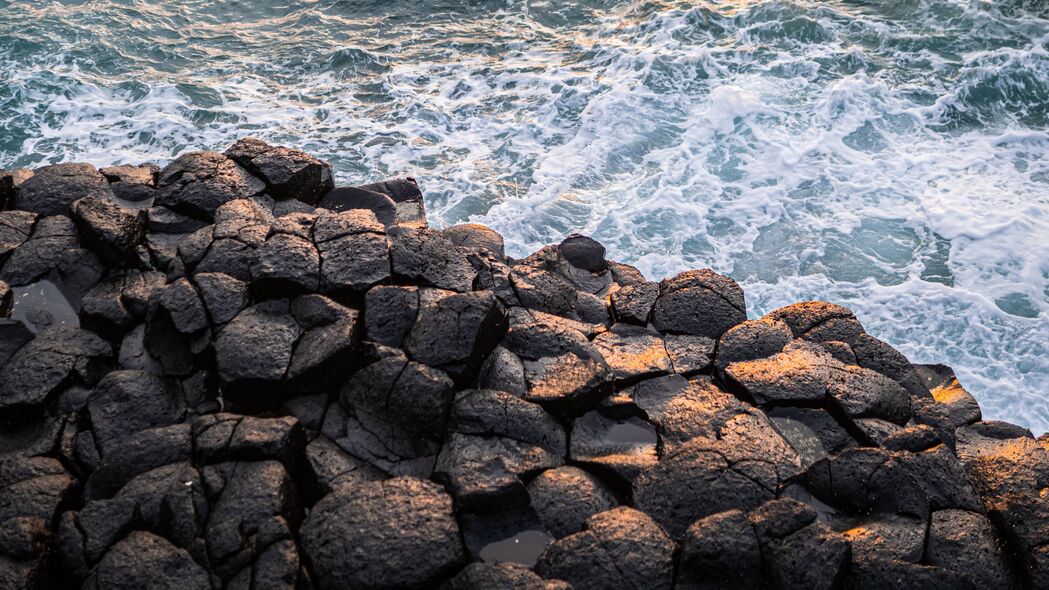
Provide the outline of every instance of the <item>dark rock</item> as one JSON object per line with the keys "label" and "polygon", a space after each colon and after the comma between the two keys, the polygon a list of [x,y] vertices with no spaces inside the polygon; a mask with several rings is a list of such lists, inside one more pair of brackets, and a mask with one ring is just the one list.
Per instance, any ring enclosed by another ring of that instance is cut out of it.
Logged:
{"label": "dark rock", "polygon": [[[521,476],[562,465],[566,452],[566,435],[560,424],[540,407],[501,391],[485,390],[474,390],[460,393],[456,399],[451,413],[449,433],[445,440],[436,464],[435,472],[450,481],[453,490],[465,490],[472,487],[485,496],[493,494],[485,488],[503,489],[515,487],[514,476]],[[477,474],[487,472],[492,474],[492,481],[506,479],[491,486],[478,486]],[[477,501],[487,501],[487,497],[478,497]],[[457,499],[463,503],[462,494],[457,494]]]}
{"label": "dark rock", "polygon": [[183,155],[161,170],[158,177],[156,203],[178,212],[205,219],[212,219],[217,209],[225,203],[237,199],[245,199],[262,193],[267,188],[263,181],[252,176],[232,159],[214,152],[195,152]]}
{"label": "dark rock", "polygon": [[99,499],[112,497],[125,484],[137,476],[163,466],[191,459],[192,447],[191,425],[187,424],[177,424],[170,426],[148,429],[114,440],[105,451],[98,469],[92,473],[86,484],[84,493],[86,499]]}
{"label": "dark rock", "polygon": [[720,438],[722,429],[734,418],[745,412],[746,408],[737,398],[723,391],[708,377],[699,377],[690,382],[680,376],[675,375],[646,381],[633,387],[630,391],[633,402],[656,427],[660,435],[661,448],[666,453],[672,452],[679,446],[697,437]]}
{"label": "dark rock", "polygon": [[259,292],[271,295],[316,291],[320,285],[321,261],[320,254],[312,242],[301,237],[285,234],[275,234],[270,237],[256,251],[251,267],[251,275],[254,279],[253,287]]}
{"label": "dark rock", "polygon": [[572,233],[557,246],[561,253],[570,264],[578,268],[594,273],[602,272],[608,267],[604,257],[605,253],[605,247],[592,238],[583,235]]}
{"label": "dark rock", "polygon": [[743,291],[732,279],[706,269],[686,272],[660,282],[660,294],[655,303],[651,317],[653,325],[661,332],[692,334],[717,339],[730,328],[746,320],[746,312]]}
{"label": "dark rock", "polygon": [[162,537],[143,531],[133,531],[109,550],[92,572],[84,587],[95,590],[137,590],[143,588],[162,590],[209,590],[211,586],[208,575],[204,569],[194,561],[187,552],[174,546]]}
{"label": "dark rock", "polygon": [[369,290],[365,298],[365,320],[367,339],[389,346],[400,347],[415,323],[419,308],[418,288],[413,287],[383,286],[379,285]]}
{"label": "dark rock", "polygon": [[93,333],[75,328],[55,327],[40,333],[37,337],[20,348],[9,360],[0,374],[0,417],[9,417],[13,414],[36,413],[55,395],[61,387],[75,380],[90,386],[97,382],[108,368],[112,354],[111,346]]}
{"label": "dark rock", "polygon": [[413,359],[444,370],[461,385],[473,379],[483,360],[498,343],[506,329],[505,311],[491,291],[480,291],[468,293],[452,295],[421,306],[416,320],[404,344],[406,352]]}
{"label": "dark rock", "polygon": [[238,384],[247,389],[256,386],[276,383],[283,379],[291,363],[293,350],[303,331],[289,313],[289,306],[287,300],[271,300],[251,307],[238,314],[219,334],[215,343],[216,362],[220,378],[227,384]]}
{"label": "dark rock", "polygon": [[503,345],[506,349],[520,358],[524,371],[524,386],[526,399],[542,404],[556,413],[578,415],[610,391],[613,377],[611,370],[600,354],[582,333],[566,327],[537,322],[513,325],[504,339]]}
{"label": "dark rock", "polygon": [[434,230],[397,227],[390,230],[391,245],[390,253],[394,278],[400,281],[410,281],[422,286],[430,286],[460,292],[471,291],[476,272],[468,260],[465,251],[455,246],[439,232]]}
{"label": "dark rock", "polygon": [[149,200],[155,197],[156,179],[160,169],[154,164],[143,164],[138,166],[124,165],[103,168],[98,171],[108,180],[116,198],[133,203],[138,203]]}
{"label": "dark rock", "polygon": [[31,178],[34,174],[33,170],[25,169],[17,169],[10,171],[6,171],[0,170],[0,212],[9,208],[13,205],[18,190],[22,183]]}
{"label": "dark rock", "polygon": [[874,559],[890,559],[914,563],[921,563],[925,550],[927,522],[913,517],[892,515],[875,515],[871,517],[837,518],[832,521],[834,528],[843,529],[841,534],[851,547],[851,555],[853,563]]}
{"label": "dark rock", "polygon": [[12,319],[0,318],[0,369],[7,363],[15,353],[34,338],[33,334],[21,321]]}
{"label": "dark rock", "polygon": [[775,497],[781,484],[798,472],[800,460],[794,451],[765,420],[753,414],[742,414],[730,420],[722,430],[722,438],[718,440],[698,437],[678,447],[640,475],[633,485],[633,495],[636,506],[650,515],[676,539],[682,539],[688,527],[699,518],[732,509],[750,510]]}
{"label": "dark rock", "polygon": [[315,584],[322,590],[334,590],[340,588],[406,588],[432,585],[460,565],[464,557],[459,528],[453,513],[451,498],[436,484],[413,478],[401,477],[387,481],[364,483],[353,489],[342,488],[328,495],[316,505],[302,527],[301,536],[302,547],[312,566]]}
{"label": "dark rock", "polygon": [[480,388],[498,390],[507,392],[518,397],[524,397],[527,393],[528,386],[525,379],[525,369],[523,361],[516,355],[500,345],[494,349],[485,362],[479,372],[478,383]]}
{"label": "dark rock", "polygon": [[674,543],[657,523],[643,513],[627,507],[620,507],[588,518],[586,530],[556,541],[541,556],[536,567],[537,572],[546,577],[566,580],[577,588],[638,588],[667,589],[672,588]]}
{"label": "dark rock", "polygon": [[827,411],[815,408],[781,406],[769,409],[766,413],[777,429],[798,453],[806,467],[830,454],[836,453],[844,449],[857,446],[857,442],[841,424]]}
{"label": "dark rock", "polygon": [[541,311],[560,316],[565,316],[572,313],[577,296],[574,286],[561,276],[545,270],[523,267],[514,267],[511,271],[509,277],[513,289],[521,305],[529,309]]}
{"label": "dark rock", "polygon": [[816,521],[816,512],[810,506],[792,499],[786,498],[766,503],[752,512],[749,517],[759,540],[767,574],[774,587],[791,588],[835,588],[840,586],[849,565],[849,545],[821,522]]}
{"label": "dark rock", "polygon": [[928,563],[963,575],[977,588],[1015,588],[1015,582],[1012,578],[1006,564],[1005,557],[991,521],[984,515],[962,510],[949,509],[933,512],[929,526],[928,541]]}
{"label": "dark rock", "polygon": [[213,328],[217,330],[232,320],[242,310],[246,307],[249,301],[248,285],[243,282],[223,273],[197,273],[193,278],[208,318]]}
{"label": "dark rock", "polygon": [[305,450],[308,472],[312,480],[313,491],[317,497],[323,497],[343,487],[353,489],[364,483],[383,480],[385,476],[382,472],[363,461],[345,452],[325,436],[320,436],[309,443]]}
{"label": "dark rock", "polygon": [[577,467],[565,466],[544,471],[527,485],[527,490],[531,504],[543,525],[556,539],[582,531],[588,519],[593,515],[610,510],[616,506],[617,502],[611,491],[595,476]]}
{"label": "dark rock", "polygon": [[318,207],[337,212],[352,210],[367,210],[374,213],[379,222],[386,227],[391,227],[397,223],[397,205],[391,198],[384,194],[354,187],[339,187],[327,193],[318,203]]}
{"label": "dark rock", "polygon": [[525,566],[511,563],[496,563],[474,562],[465,567],[459,574],[441,586],[441,590],[487,590],[501,588],[520,590],[571,590],[571,586],[566,582],[558,580],[545,580],[534,573]]}
{"label": "dark rock", "polygon": [[196,463],[200,465],[234,461],[251,461],[274,460],[282,462],[287,468],[296,468],[305,451],[306,443],[305,433],[295,418],[288,416],[276,418],[265,418],[219,413],[199,417],[194,424],[194,450]]}
{"label": "dark rock", "polygon": [[483,225],[470,223],[451,226],[441,231],[444,237],[457,247],[485,250],[500,258],[505,257],[503,237],[497,232]]}
{"label": "dark rock", "polygon": [[825,324],[843,320],[849,328],[848,334],[838,333],[837,337],[825,339],[849,342],[857,335],[863,331],[853,313],[848,309],[839,305],[820,301],[810,301],[797,303],[773,311],[764,316],[768,319],[782,321],[788,326],[796,338],[804,337],[810,330],[816,329]]}
{"label": "dark rock", "polygon": [[818,461],[809,467],[803,475],[804,484],[817,498],[850,514],[868,514],[872,512],[910,515],[922,519],[927,518],[929,511],[929,499],[920,483],[916,481],[911,470],[896,460],[886,450],[871,448],[855,448],[842,451],[836,455]]}
{"label": "dark rock", "polygon": [[203,534],[209,508],[201,475],[187,460],[158,467],[135,476],[122,487],[113,500],[130,501],[137,506],[140,522],[136,524],[158,532],[180,547],[192,547]]}
{"label": "dark rock", "polygon": [[356,310],[344,307],[321,295],[305,295],[296,299],[291,306],[292,315],[305,331],[297,343],[286,377],[299,387],[308,389],[314,387],[326,388],[337,386],[359,363],[355,352],[361,337],[359,314]]}
{"label": "dark rock", "polygon": [[144,237],[146,229],[146,213],[142,210],[125,209],[112,200],[95,197],[87,197],[76,201],[72,205],[73,220],[77,223],[81,239],[87,247],[96,253],[103,261],[112,266],[119,266],[135,260],[135,249]]}
{"label": "dark rock", "polygon": [[753,588],[764,586],[761,571],[762,558],[759,545],[751,524],[741,510],[730,510],[705,517],[694,522],[686,531],[679,573],[678,589]]}
{"label": "dark rock", "polygon": [[933,590],[965,590],[978,588],[968,581],[962,572],[955,572],[932,566],[909,563],[885,558],[864,560],[852,564],[846,586],[855,590],[887,590],[905,587],[912,587]]}
{"label": "dark rock", "polygon": [[638,417],[615,419],[604,416],[600,411],[592,411],[574,420],[571,435],[570,456],[573,462],[613,474],[627,484],[633,482],[641,472],[657,463],[658,434],[652,425]]}
{"label": "dark rock", "polygon": [[114,195],[105,178],[91,164],[73,163],[67,163],[47,166],[35,170],[33,176],[22,182],[18,188],[14,201],[14,208],[45,216],[58,215],[70,215],[70,206],[74,201],[87,197],[111,200]]}
{"label": "dark rock", "polygon": [[0,266],[4,263],[11,254],[31,236],[38,216],[32,213],[21,211],[0,211]]}
{"label": "dark rock", "polygon": [[297,149],[269,145],[255,138],[244,138],[232,145],[224,154],[264,181],[269,192],[275,199],[297,199],[306,203],[315,204],[327,193],[334,188],[332,166]]}
{"label": "dark rock", "polygon": [[322,289],[326,292],[363,292],[374,285],[388,280],[391,276],[390,247],[381,225],[372,213],[357,210],[318,218],[314,231],[314,236],[321,258],[321,277]]}
{"label": "dark rock", "polygon": [[86,406],[96,443],[104,454],[117,440],[144,429],[167,426],[180,422],[186,414],[185,405],[180,393],[171,383],[155,375],[140,371],[112,371],[101,379],[92,391]]}

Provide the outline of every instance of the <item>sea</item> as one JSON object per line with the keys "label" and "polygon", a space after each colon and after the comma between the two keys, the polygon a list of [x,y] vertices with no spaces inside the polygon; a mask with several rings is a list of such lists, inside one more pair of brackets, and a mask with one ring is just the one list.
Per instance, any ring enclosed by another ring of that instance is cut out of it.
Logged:
{"label": "sea", "polygon": [[870,332],[921,363],[947,363],[980,402],[986,419],[1012,420],[1039,433],[1049,431],[1049,0],[1027,0],[421,1],[393,0],[254,1],[152,0],[0,1],[0,168],[31,167],[69,160],[105,164],[167,161],[186,151],[224,148],[243,135],[301,148],[330,161],[342,185],[413,175],[423,189],[432,226],[482,222],[505,235],[509,255],[520,257],[577,231],[605,243],[609,258],[636,265],[652,280],[703,266],[730,275],[744,287],[751,318],[798,300],[824,299],[851,307]]}

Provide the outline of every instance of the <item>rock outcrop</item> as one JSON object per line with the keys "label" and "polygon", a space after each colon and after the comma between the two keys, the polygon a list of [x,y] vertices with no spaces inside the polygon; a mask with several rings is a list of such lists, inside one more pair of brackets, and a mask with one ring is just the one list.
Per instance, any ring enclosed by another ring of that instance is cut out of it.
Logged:
{"label": "rock outcrop", "polygon": [[507,258],[500,234],[472,223],[439,230],[426,227],[422,193],[412,178],[336,188],[330,164],[296,150],[245,138],[223,152],[187,153],[165,167],[66,164],[0,174],[0,308],[0,588],[468,589],[714,588],[1049,588],[1049,440],[1012,425],[982,420],[979,407],[946,366],[917,366],[865,330],[849,309],[823,302],[798,303],[748,321],[743,290],[730,278],[704,268],[652,283],[630,266],[607,260],[601,244],[577,233],[522,260]]}

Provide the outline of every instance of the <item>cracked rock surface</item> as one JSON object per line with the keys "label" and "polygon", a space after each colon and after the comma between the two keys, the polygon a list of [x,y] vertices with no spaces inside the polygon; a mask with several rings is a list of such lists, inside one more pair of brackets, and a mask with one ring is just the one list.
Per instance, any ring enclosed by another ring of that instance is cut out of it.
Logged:
{"label": "cracked rock surface", "polygon": [[63,164],[7,174],[0,210],[0,589],[384,589],[1049,588],[1049,440],[1010,424],[983,420],[979,405],[945,365],[913,365],[892,346],[867,333],[850,310],[828,302],[802,302],[748,320],[743,290],[731,279],[706,268],[651,282],[633,267],[607,260],[602,244],[576,233],[521,260],[506,257],[501,235],[480,225],[427,228],[421,190],[414,179],[394,179],[357,187],[335,187],[331,165],[298,150],[246,138],[223,152],[188,153],[165,166]]}

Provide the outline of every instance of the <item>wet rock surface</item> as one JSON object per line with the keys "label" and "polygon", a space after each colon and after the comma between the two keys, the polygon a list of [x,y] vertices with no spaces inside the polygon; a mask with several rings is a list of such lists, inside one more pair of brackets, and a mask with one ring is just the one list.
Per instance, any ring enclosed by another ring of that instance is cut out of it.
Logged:
{"label": "wet rock surface", "polygon": [[0,317],[0,588],[284,588],[294,590],[349,588],[1049,588],[1049,443],[1020,427],[983,420],[979,406],[947,366],[915,364],[869,333],[848,309],[826,302],[802,302],[747,320],[743,291],[733,280],[707,269],[652,282],[632,267],[607,260],[602,244],[576,233],[521,260],[507,258],[500,234],[479,225],[427,228],[421,190],[412,178],[335,188],[330,165],[297,150],[246,138],[225,151],[188,153],[166,166],[64,164],[0,176]]}

